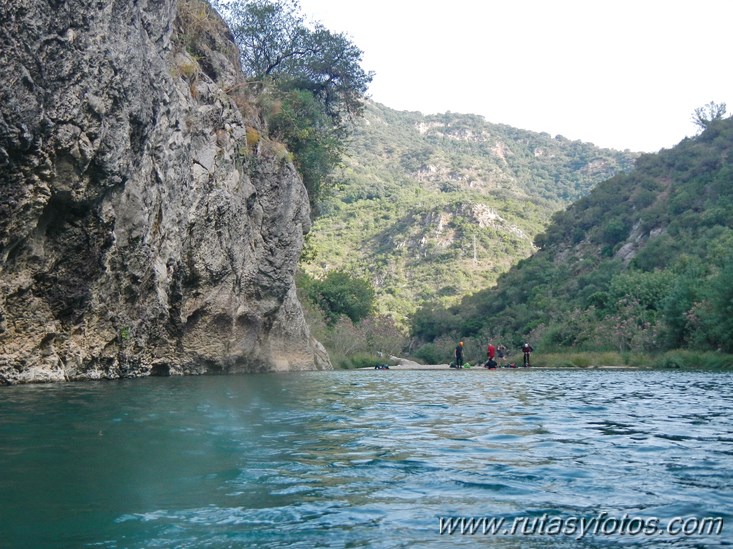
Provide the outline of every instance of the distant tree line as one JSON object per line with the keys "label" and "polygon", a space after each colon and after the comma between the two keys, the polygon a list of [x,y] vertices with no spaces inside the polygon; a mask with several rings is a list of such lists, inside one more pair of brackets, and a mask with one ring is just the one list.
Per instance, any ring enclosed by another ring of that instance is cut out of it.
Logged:
{"label": "distant tree line", "polygon": [[374,313],[374,289],[369,281],[341,270],[332,270],[319,280],[303,272],[298,272],[297,283],[299,295],[311,333],[315,337],[327,348],[334,364],[340,367],[374,366],[376,362],[388,362],[389,356],[398,355],[405,349],[407,341],[392,318]]}

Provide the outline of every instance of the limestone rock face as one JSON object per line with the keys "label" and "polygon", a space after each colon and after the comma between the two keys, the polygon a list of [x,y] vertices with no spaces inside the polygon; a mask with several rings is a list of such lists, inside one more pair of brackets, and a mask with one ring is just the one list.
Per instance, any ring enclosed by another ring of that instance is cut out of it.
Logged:
{"label": "limestone rock face", "polygon": [[310,221],[306,190],[282,146],[268,141],[246,96],[236,50],[221,19],[200,0],[139,0],[135,2],[106,2],[87,0],[14,0],[0,5],[0,222],[0,383],[218,372],[235,372],[331,368],[326,351],[310,336],[294,289],[293,274]]}

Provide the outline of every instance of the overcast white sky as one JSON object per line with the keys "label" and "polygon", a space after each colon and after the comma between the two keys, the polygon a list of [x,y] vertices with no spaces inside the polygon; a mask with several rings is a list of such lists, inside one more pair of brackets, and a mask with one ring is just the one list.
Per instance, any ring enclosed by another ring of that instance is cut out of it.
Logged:
{"label": "overcast white sky", "polygon": [[711,101],[727,103],[729,113],[733,112],[733,32],[733,0],[441,0],[300,0],[301,12],[309,19],[319,21],[332,31],[346,33],[364,53],[363,68],[376,73],[369,92],[372,99],[394,109],[420,111],[426,114],[450,111],[483,115],[488,121],[594,143],[599,146],[650,152],[671,147],[696,131],[690,119],[693,110]]}

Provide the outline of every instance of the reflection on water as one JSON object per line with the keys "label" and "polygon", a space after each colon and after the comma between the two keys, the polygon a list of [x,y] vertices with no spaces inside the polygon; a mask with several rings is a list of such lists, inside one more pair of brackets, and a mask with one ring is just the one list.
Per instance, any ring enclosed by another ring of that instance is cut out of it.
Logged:
{"label": "reflection on water", "polygon": [[[320,372],[280,375],[151,379],[134,381],[2,388],[0,396],[0,547],[114,547],[362,547],[447,546],[482,543],[498,546],[562,547],[655,544],[659,540],[642,537],[590,536],[580,541],[568,536],[511,537],[439,536],[439,516],[570,516],[623,515],[668,518],[687,515],[732,517],[733,498],[733,375],[677,372],[531,371]],[[676,546],[709,546],[726,542],[724,536],[664,539]]]}

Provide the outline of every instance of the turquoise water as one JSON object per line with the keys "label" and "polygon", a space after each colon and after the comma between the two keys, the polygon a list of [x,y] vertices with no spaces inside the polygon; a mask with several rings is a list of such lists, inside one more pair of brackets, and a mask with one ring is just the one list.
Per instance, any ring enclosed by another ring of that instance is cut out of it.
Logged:
{"label": "turquoise water", "polygon": [[[733,535],[733,374],[724,373],[620,371],[348,371],[270,375],[170,378],[0,388],[0,548],[89,547],[115,548],[286,547],[580,547],[645,546],[706,547],[730,544]],[[692,535],[592,533],[579,537],[576,532],[503,535],[440,533],[440,517],[497,517],[510,522],[526,517],[560,520],[625,516],[638,521],[658,518],[662,524],[674,517],[721,517],[726,523],[722,533]]]}

